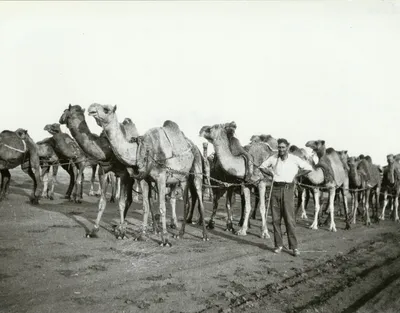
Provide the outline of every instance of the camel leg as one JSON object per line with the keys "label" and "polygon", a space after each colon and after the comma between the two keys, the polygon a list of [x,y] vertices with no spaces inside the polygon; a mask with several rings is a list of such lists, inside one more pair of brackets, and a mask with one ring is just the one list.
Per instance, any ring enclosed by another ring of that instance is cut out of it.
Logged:
{"label": "camel leg", "polygon": [[120,195],[122,188],[121,183],[122,185],[121,179],[122,178],[118,176],[116,177],[115,178],[115,183],[114,181],[115,190],[114,197],[116,201],[119,201]]}
{"label": "camel leg", "polygon": [[153,226],[154,233],[158,233],[158,224],[152,211],[151,202],[151,187],[150,183],[144,180],[141,180],[137,183],[141,185],[143,202],[142,204],[143,206],[143,220],[139,235],[135,238],[135,241],[146,241],[147,239],[148,222],[149,212],[151,212],[152,214]]}
{"label": "camel leg", "polygon": [[232,197],[236,195],[234,195],[234,191],[232,188],[228,188],[226,196],[226,209],[227,213],[226,222],[226,227],[225,231],[230,231],[234,232],[233,223],[232,204]]}
{"label": "camel leg", "polygon": [[46,164],[42,166],[41,171],[41,178],[43,182],[43,189],[41,197],[44,198],[48,198],[49,180],[49,176],[50,166],[47,164]]}
{"label": "camel leg", "polygon": [[398,209],[399,205],[400,187],[397,187],[397,190],[395,190],[395,194],[394,207],[393,215],[394,221],[398,223],[400,222],[399,218]]}
{"label": "camel leg", "polygon": [[162,226],[161,238],[162,242],[161,241],[161,246],[171,246],[170,242],[169,241],[169,235],[167,231],[166,218],[166,204],[165,200],[166,194],[166,175],[167,174],[163,173],[158,176],[156,183],[158,188],[159,208],[159,210]]}
{"label": "camel leg", "polygon": [[0,200],[1,202],[4,198],[5,199],[8,189],[11,178],[11,175],[9,170],[7,169],[2,169],[4,170],[0,170],[2,176],[1,185],[0,196]]}
{"label": "camel leg", "polygon": [[[197,199],[196,191],[193,185],[194,184],[189,184],[189,188],[191,195],[191,205],[189,209],[188,216],[186,220],[186,223],[192,223],[193,221],[193,216]],[[203,218],[199,217],[199,223],[201,226],[202,219]],[[204,196],[204,193],[203,194]],[[200,207],[199,208],[200,210]]]}
{"label": "camel leg", "polygon": [[85,166],[84,162],[78,162],[80,163],[76,164],[76,172],[77,174],[75,182],[73,198],[75,203],[82,203],[83,187],[84,172]]}
{"label": "camel leg", "polygon": [[[203,187],[202,189],[203,182],[202,177],[201,175],[194,178],[194,184],[196,192],[192,197],[196,195],[199,202],[200,220],[204,221],[204,217],[205,211],[203,199]],[[209,240],[206,227],[206,225],[203,221],[202,225],[203,229],[203,241],[207,241]],[[232,213],[230,217],[231,219],[231,225],[233,231],[232,218]],[[200,169],[196,169],[196,172],[201,172],[201,167]],[[186,198],[187,196],[187,191],[186,193]]]}
{"label": "camel leg", "polygon": [[[175,235],[174,237],[178,239],[183,237],[185,233],[185,229],[186,223],[187,218],[189,209],[188,192],[188,183],[186,182],[181,182],[181,186],[183,191],[183,203],[184,207],[183,214],[183,219],[179,235]],[[200,195],[201,197],[201,193],[200,191]]]}
{"label": "camel leg", "polygon": [[[251,219],[256,220],[256,210],[257,212],[256,208],[259,208],[260,199],[260,195],[257,188],[255,190],[255,204],[254,208],[251,213]],[[264,204],[265,202],[265,197],[264,199]]]}
{"label": "camel leg", "polygon": [[247,232],[248,226],[248,222],[251,209],[250,196],[250,189],[247,187],[243,187],[243,192],[245,199],[245,215],[243,223],[243,225],[239,231],[236,234],[240,236],[245,236]]}
{"label": "camel leg", "polygon": [[118,201],[120,217],[120,224],[115,230],[116,235],[117,239],[124,239],[126,235],[126,226],[125,221],[127,213],[128,210],[132,202],[132,188],[133,180],[128,176],[130,175],[125,174],[120,178],[121,183],[120,196]]}
{"label": "camel leg", "polygon": [[74,171],[71,165],[69,164],[64,164],[60,166],[69,174],[70,178],[70,180],[68,188],[64,198],[66,199],[70,199],[71,197],[72,191],[74,186],[75,176]]}
{"label": "camel leg", "polygon": [[139,184],[137,181],[134,185],[134,194],[133,201],[138,202],[139,202]]}
{"label": "camel leg", "polygon": [[345,182],[340,190],[343,200],[344,213],[345,217],[345,222],[346,224],[345,229],[347,230],[351,228],[350,225],[350,214],[348,202],[349,192],[349,188],[348,181],[345,181]]}
{"label": "camel leg", "polygon": [[385,210],[388,203],[388,192],[386,189],[384,192],[384,201],[381,214],[379,218],[381,220],[385,220]]}
{"label": "camel leg", "polygon": [[353,216],[352,221],[353,224],[356,224],[356,218],[358,206],[358,193],[357,191],[353,191],[352,194],[352,212]]}
{"label": "camel leg", "polygon": [[370,226],[371,224],[371,222],[369,212],[369,199],[371,190],[369,189],[367,189],[363,192],[365,193],[364,198],[364,200],[363,205],[366,217],[365,224],[366,226]]}
{"label": "camel leg", "polygon": [[102,189],[100,190],[102,190],[99,201],[98,208],[98,213],[96,218],[95,223],[91,232],[86,234],[86,237],[89,238],[97,237],[97,233],[99,230],[99,224],[107,204],[106,193],[108,187],[108,183],[107,176],[104,172],[99,172],[99,182]]}
{"label": "camel leg", "polygon": [[378,222],[379,220],[380,202],[380,191],[381,189],[379,185],[375,190],[374,194],[375,196],[375,201],[374,214],[374,218],[375,222]]}
{"label": "camel leg", "polygon": [[92,173],[90,183],[90,187],[89,196],[93,196],[95,195],[94,188],[95,178],[96,174],[97,164],[96,165],[92,165],[91,167],[92,169]]}
{"label": "camel leg", "polygon": [[[171,215],[170,228],[175,229],[177,229],[178,225],[178,222],[176,212],[176,195],[177,185],[174,185],[170,187],[171,193],[170,191],[170,196],[171,194],[169,201],[171,208]],[[184,206],[186,205],[185,203]]]}
{"label": "camel leg", "polygon": [[[331,188],[329,191],[329,212],[331,220],[330,222],[330,226],[329,230],[334,232],[338,231],[336,229],[334,218],[334,205],[335,195],[336,191],[335,188]],[[345,222],[348,223],[348,221]],[[347,215],[346,218],[347,220]]]}
{"label": "camel leg", "polygon": [[213,197],[213,211],[209,221],[206,228],[213,229],[215,224],[214,219],[215,216],[218,208],[218,203],[219,199],[223,196],[226,190],[227,189],[216,189],[215,194]]}
{"label": "camel leg", "polygon": [[21,169],[26,173],[29,175],[33,182],[33,188],[30,197],[30,202],[33,204],[38,204],[41,191],[37,194],[39,187],[38,189],[38,184],[42,182],[40,176],[40,170],[36,171],[38,172],[34,172],[35,170],[34,168],[30,166],[30,161],[28,161],[21,165]]}
{"label": "camel leg", "polygon": [[307,189],[303,188],[301,195],[301,208],[302,210],[301,219],[308,219],[306,211],[306,208],[309,201],[310,195],[309,196],[309,191]]}
{"label": "camel leg", "polygon": [[[116,199],[117,188],[116,183],[117,185],[117,180],[120,179],[119,177],[117,178],[114,173],[110,172],[106,175],[108,176],[108,180],[110,187],[111,185],[111,190],[110,203],[115,203]],[[122,191],[118,191],[119,194]]]}
{"label": "camel leg", "polygon": [[267,223],[268,211],[266,209],[265,201],[266,187],[266,183],[261,181],[258,185],[259,202],[258,205],[262,221],[261,234],[261,238],[270,238],[270,236],[268,232]]}
{"label": "camel leg", "polygon": [[316,188],[312,191],[314,191],[315,207],[314,220],[310,228],[311,229],[317,230],[318,228],[318,222],[320,207],[320,190],[317,188]]}
{"label": "camel leg", "polygon": [[50,188],[49,199],[52,200],[54,199],[54,195],[55,185],[57,181],[57,175],[59,166],[60,165],[56,164],[51,167],[52,171],[51,187]]}

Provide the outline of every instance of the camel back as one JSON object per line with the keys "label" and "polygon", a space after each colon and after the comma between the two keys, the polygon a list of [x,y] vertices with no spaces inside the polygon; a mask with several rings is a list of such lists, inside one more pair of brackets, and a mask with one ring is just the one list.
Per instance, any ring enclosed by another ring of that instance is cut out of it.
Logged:
{"label": "camel back", "polygon": [[60,133],[53,135],[53,136],[55,143],[54,149],[55,151],[60,153],[70,159],[79,158],[84,158],[85,156],[82,150],[75,140],[65,133]]}

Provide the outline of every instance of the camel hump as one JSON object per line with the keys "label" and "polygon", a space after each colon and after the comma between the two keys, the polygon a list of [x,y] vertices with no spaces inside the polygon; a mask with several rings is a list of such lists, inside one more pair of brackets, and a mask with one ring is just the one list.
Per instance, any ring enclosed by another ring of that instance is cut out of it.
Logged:
{"label": "camel hump", "polygon": [[176,132],[180,132],[180,129],[178,125],[174,122],[170,120],[166,120],[163,125],[163,127],[169,129],[171,131]]}
{"label": "camel hump", "polygon": [[[189,141],[176,123],[172,121],[168,120],[164,122],[162,129],[164,131],[165,135],[166,138],[170,146],[172,156],[173,155],[177,155],[186,151],[192,147],[191,143]],[[170,154],[166,151],[169,150],[166,146],[165,148],[168,150],[165,150],[167,156]]]}
{"label": "camel hump", "polygon": [[337,152],[332,148],[328,148],[326,151],[326,157],[329,161],[334,180],[337,186],[341,186],[345,181],[347,174],[345,167],[342,160]]}

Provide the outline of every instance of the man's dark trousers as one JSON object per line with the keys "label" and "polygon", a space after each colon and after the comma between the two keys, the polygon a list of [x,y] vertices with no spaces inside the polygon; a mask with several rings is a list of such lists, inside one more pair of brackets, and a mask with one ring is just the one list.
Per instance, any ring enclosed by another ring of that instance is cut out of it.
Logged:
{"label": "man's dark trousers", "polygon": [[272,212],[272,221],[274,232],[274,237],[275,247],[283,247],[281,224],[282,217],[284,220],[288,237],[289,245],[289,249],[297,249],[297,240],[295,232],[296,224],[295,218],[294,201],[294,183],[283,183],[275,182],[273,186],[271,202]]}

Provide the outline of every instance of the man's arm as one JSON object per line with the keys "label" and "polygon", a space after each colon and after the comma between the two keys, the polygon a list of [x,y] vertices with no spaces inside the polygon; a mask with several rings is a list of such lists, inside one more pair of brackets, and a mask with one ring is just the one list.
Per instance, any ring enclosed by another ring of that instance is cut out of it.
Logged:
{"label": "man's arm", "polygon": [[272,170],[273,161],[273,157],[271,156],[261,164],[259,168],[262,174],[267,175],[273,177],[274,177],[274,174]]}
{"label": "man's arm", "polygon": [[297,177],[303,176],[309,174],[313,169],[312,165],[306,161],[296,156],[297,161],[297,165],[298,165],[300,171],[299,172],[296,176]]}

